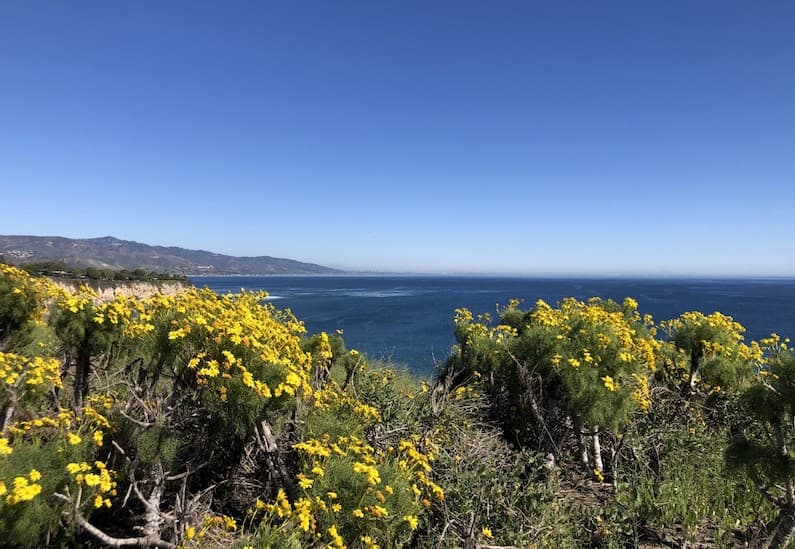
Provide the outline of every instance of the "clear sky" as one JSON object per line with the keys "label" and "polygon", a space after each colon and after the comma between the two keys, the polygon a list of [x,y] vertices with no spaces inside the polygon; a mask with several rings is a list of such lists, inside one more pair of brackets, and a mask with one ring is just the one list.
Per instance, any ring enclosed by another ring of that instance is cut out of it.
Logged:
{"label": "clear sky", "polygon": [[142,242],[196,248],[237,255],[274,255],[351,269],[548,274],[732,274],[795,275],[795,2],[669,1],[287,1],[186,1],[84,2],[0,1],[0,233],[89,237],[109,235]]}

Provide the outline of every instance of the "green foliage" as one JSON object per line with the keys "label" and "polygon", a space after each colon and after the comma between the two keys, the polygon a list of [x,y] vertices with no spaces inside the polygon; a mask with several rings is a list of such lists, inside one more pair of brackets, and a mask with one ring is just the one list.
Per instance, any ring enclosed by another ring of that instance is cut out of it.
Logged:
{"label": "green foliage", "polygon": [[763,341],[765,354],[763,363],[752,384],[743,391],[736,405],[743,420],[733,422],[734,431],[731,443],[726,450],[726,463],[734,471],[743,473],[780,508],[790,508],[795,505],[795,457],[791,449],[795,447],[795,427],[792,422],[795,417],[795,355],[776,335]]}
{"label": "green foliage", "polygon": [[[474,540],[489,544],[527,546],[540,535],[539,525],[553,498],[552,484],[543,465],[542,456],[532,451],[512,449],[504,440],[498,427],[492,425],[487,421],[488,405],[480,391],[458,389],[446,394],[447,389],[438,385],[432,394],[439,404],[436,413],[426,419],[437,433],[438,450],[434,467],[435,479],[445,492],[444,502],[435,502],[414,541],[419,547],[461,547]],[[490,538],[484,537],[484,529],[490,533]]]}
{"label": "green foliage", "polygon": [[[131,428],[131,426],[122,424],[119,439],[128,441],[128,447],[134,449],[134,456],[140,466],[144,468],[149,467],[159,462],[167,469],[180,466],[176,459],[181,447],[190,442],[188,438],[182,439],[171,429],[164,426],[153,426],[143,430]],[[131,431],[127,436],[124,431]]]}
{"label": "green foliage", "polygon": [[119,270],[111,269],[101,269],[90,267],[86,268],[72,267],[63,262],[57,261],[47,261],[45,262],[33,262],[20,264],[17,266],[32,275],[53,277],[58,278],[115,281],[142,281],[165,280],[174,280],[187,281],[187,276],[170,273],[147,272],[143,269],[138,269],[131,271],[124,269]]}
{"label": "green foliage", "polygon": [[18,341],[14,342],[14,346],[27,343],[31,338],[28,332],[35,327],[36,323],[41,317],[44,311],[44,301],[48,295],[49,288],[46,283],[27,277],[23,271],[7,265],[0,264],[0,346],[10,343],[11,337],[16,337]]}
{"label": "green foliage", "polygon": [[[631,301],[565,299],[554,308],[542,302],[525,311],[513,302],[493,316],[456,311],[457,350],[429,384],[390,364],[373,362],[346,346],[340,334],[303,336],[304,326],[289,313],[263,303],[263,294],[218,295],[198,290],[146,300],[120,298],[104,303],[88,290],[63,295],[19,270],[4,266],[0,272],[0,316],[3,344],[0,361],[0,527],[5,545],[30,546],[97,543],[75,520],[78,516],[111,536],[129,537],[148,527],[152,543],[167,541],[183,547],[456,547],[497,546],[624,547],[655,543],[759,544],[778,509],[791,509],[795,492],[795,403],[795,356],[778,337],[745,344],[741,327],[725,316],[690,313],[664,324],[669,340],[656,340],[656,325]],[[74,382],[74,402],[60,390]],[[585,468],[575,463],[590,454],[592,462]]]}
{"label": "green foliage", "polygon": [[664,532],[673,525],[680,525],[687,540],[694,542],[701,531],[707,530],[725,537],[720,544],[731,544],[732,531],[744,532],[749,530],[760,517],[771,517],[771,510],[750,481],[734,475],[725,467],[722,455],[728,436],[730,418],[721,426],[706,422],[700,408],[690,414],[685,407],[686,397],[676,392],[657,392],[653,405],[653,412],[633,426],[625,436],[618,479],[618,489],[616,496],[624,521],[634,536],[650,529]]}
{"label": "green foliage", "polygon": [[[746,345],[743,340],[744,328],[730,317],[717,312],[707,315],[697,312],[686,312],[676,319],[662,323],[662,327],[675,347],[683,353],[677,367],[693,391],[699,382],[705,392],[714,388],[733,391],[738,389],[751,378],[755,361],[761,358],[761,352],[757,344]],[[677,357],[673,356],[672,362],[677,363]]]}
{"label": "green foliage", "polygon": [[454,385],[480,378],[486,380],[486,389],[508,437],[515,437],[520,444],[531,444],[532,439],[542,442],[535,447],[552,453],[570,434],[559,424],[570,416],[578,427],[584,424],[588,429],[616,431],[629,422],[635,413],[649,408],[649,380],[656,367],[658,342],[653,338],[655,331],[649,316],[641,317],[633,300],[628,299],[622,304],[593,298],[586,303],[565,299],[556,309],[540,300],[532,311],[520,311],[514,301],[500,313],[500,323],[493,325],[489,316],[484,315],[475,319],[469,311],[459,310],[456,315],[456,336],[458,340],[458,352],[449,360],[443,373]]}
{"label": "green foliage", "polygon": [[[48,531],[56,531],[62,506],[48,498],[37,497],[30,501],[26,501],[13,506],[0,505],[0,531],[4,533],[3,544],[7,546],[34,547]],[[12,454],[0,460],[0,479],[5,479],[10,490],[14,478],[28,476],[33,468],[41,474],[40,484],[44,493],[51,493],[62,486],[66,479],[65,461],[59,452],[60,444],[48,441],[40,446],[28,445],[21,446]]]}

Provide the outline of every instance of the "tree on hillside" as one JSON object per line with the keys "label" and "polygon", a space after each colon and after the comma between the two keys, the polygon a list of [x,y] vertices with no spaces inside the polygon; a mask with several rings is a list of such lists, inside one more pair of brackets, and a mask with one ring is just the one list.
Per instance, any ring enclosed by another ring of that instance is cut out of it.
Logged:
{"label": "tree on hillside", "polygon": [[686,312],[677,318],[661,324],[669,339],[681,353],[681,357],[673,357],[670,374],[674,377],[681,374],[683,378],[682,387],[683,394],[695,394],[700,386],[702,392],[706,392],[740,388],[744,382],[749,380],[753,372],[753,361],[759,357],[759,348],[754,344],[746,345],[743,340],[744,327],[730,317],[717,312],[707,315],[700,312]]}
{"label": "tree on hillside", "polygon": [[83,285],[75,294],[65,295],[59,300],[53,314],[53,326],[68,361],[73,362],[75,367],[75,374],[73,386],[74,402],[76,408],[80,408],[89,393],[89,385],[93,359],[111,352],[113,344],[117,341],[132,313],[127,298],[122,295],[116,297],[113,301],[105,303],[96,303],[97,295],[91,290]]}
{"label": "tree on hillside", "polygon": [[0,347],[16,333],[26,328],[36,321],[42,318],[45,308],[45,303],[48,296],[52,295],[54,288],[46,281],[29,277],[24,271],[11,266],[0,264]]}
{"label": "tree on hillside", "polygon": [[532,311],[519,311],[514,303],[500,313],[501,323],[489,327],[487,316],[475,320],[468,311],[459,311],[456,318],[457,353],[448,364],[448,370],[462,377],[485,376],[493,394],[509,406],[508,429],[518,431],[533,423],[539,440],[545,440],[548,453],[563,440],[551,433],[551,425],[569,417],[578,443],[581,463],[601,474],[604,469],[600,432],[616,433],[635,411],[646,411],[650,405],[648,380],[655,367],[655,352],[657,345],[651,318],[639,315],[635,301],[627,298],[623,304],[595,298],[585,302],[566,298],[557,309],[540,300]]}
{"label": "tree on hillside", "polygon": [[730,466],[747,474],[753,481],[762,494],[780,510],[772,533],[765,546],[774,549],[787,547],[795,536],[795,439],[795,355],[777,336],[761,341],[768,352],[766,360],[757,373],[755,380],[742,394],[738,404],[747,421],[744,425],[736,426],[734,440],[727,450],[726,459]]}

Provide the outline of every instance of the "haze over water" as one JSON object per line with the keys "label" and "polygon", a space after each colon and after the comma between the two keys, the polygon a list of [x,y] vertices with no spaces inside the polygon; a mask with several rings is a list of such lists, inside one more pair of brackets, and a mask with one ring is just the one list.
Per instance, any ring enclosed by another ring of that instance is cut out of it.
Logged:
{"label": "haze over water", "polygon": [[512,297],[523,300],[522,308],[530,308],[539,298],[553,304],[565,297],[584,299],[595,296],[619,301],[628,296],[637,299],[641,313],[650,313],[656,322],[673,318],[686,311],[697,310],[707,313],[718,311],[731,316],[747,328],[746,339],[757,339],[775,332],[784,337],[795,336],[795,279],[624,279],[571,278],[561,279],[443,276],[270,276],[266,277],[197,277],[192,280],[199,287],[206,286],[220,293],[235,292],[242,288],[268,291],[275,306],[290,309],[305,323],[309,333],[342,329],[347,346],[362,351],[373,357],[388,357],[417,373],[427,375],[448,356],[454,342],[452,318],[455,308],[466,307],[476,314],[485,312],[494,313],[498,305],[503,307]]}

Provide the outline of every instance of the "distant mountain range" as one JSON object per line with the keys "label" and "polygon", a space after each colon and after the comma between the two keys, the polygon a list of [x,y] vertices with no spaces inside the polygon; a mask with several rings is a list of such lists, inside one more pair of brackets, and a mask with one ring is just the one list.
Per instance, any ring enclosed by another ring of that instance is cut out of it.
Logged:
{"label": "distant mountain range", "polygon": [[315,264],[268,256],[248,257],[229,256],[201,250],[192,250],[176,247],[153,246],[136,242],[123,240],[111,236],[86,239],[73,239],[61,237],[19,236],[0,236],[0,254],[7,263],[25,263],[55,261],[62,261],[70,267],[82,268],[144,270],[189,275],[257,275],[280,274],[333,274],[341,271]]}

